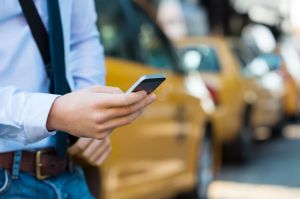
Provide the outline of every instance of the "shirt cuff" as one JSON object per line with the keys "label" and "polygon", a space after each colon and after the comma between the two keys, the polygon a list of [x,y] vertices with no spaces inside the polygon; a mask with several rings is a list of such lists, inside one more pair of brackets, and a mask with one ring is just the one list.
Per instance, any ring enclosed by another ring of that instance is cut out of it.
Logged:
{"label": "shirt cuff", "polygon": [[57,95],[37,93],[36,93],[31,95],[26,105],[25,105],[23,114],[24,118],[24,126],[25,134],[28,140],[27,144],[37,142],[45,138],[55,134],[55,131],[51,132],[47,130],[46,125],[49,113],[52,106],[56,98],[60,96]]}

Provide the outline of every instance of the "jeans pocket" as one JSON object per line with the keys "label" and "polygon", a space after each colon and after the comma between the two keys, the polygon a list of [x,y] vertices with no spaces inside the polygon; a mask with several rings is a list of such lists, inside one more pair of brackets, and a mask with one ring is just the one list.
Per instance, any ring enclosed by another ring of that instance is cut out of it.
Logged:
{"label": "jeans pocket", "polygon": [[10,175],[9,174],[7,170],[0,168],[0,195],[4,194],[9,188],[9,187],[11,183]]}
{"label": "jeans pocket", "polygon": [[71,181],[71,183],[67,183],[64,188],[65,188],[66,192],[68,190],[72,190],[69,196],[69,198],[78,198],[79,194],[81,199],[94,199],[90,191],[87,183],[85,177],[83,169],[79,166],[75,165],[77,166],[74,166],[74,172],[69,174],[71,175],[70,176],[69,181]]}

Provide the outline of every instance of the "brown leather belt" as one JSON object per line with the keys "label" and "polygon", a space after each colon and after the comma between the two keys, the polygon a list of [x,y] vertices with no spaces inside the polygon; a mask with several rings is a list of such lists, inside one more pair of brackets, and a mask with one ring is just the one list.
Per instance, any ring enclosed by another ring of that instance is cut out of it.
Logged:
{"label": "brown leather belt", "polygon": [[[45,149],[34,152],[22,151],[22,157],[20,165],[20,171],[28,173],[34,175],[41,180],[50,177],[56,176],[66,171],[70,170],[72,164],[69,157],[61,158],[63,157],[58,156],[54,149]],[[10,152],[6,153],[0,153],[0,167],[11,171],[13,166],[14,152]]]}

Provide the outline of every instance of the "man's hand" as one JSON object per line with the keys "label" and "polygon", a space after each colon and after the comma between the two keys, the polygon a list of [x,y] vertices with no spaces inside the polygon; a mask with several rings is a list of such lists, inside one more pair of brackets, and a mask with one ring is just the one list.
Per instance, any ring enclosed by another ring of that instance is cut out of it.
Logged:
{"label": "man's hand", "polygon": [[152,103],[156,98],[154,94],[148,95],[143,91],[135,93],[123,93],[119,88],[94,86],[89,88],[80,90],[57,98],[53,104],[48,117],[47,124],[47,130],[56,130],[63,131],[78,137],[84,137],[98,139],[105,139],[114,128],[120,127],[129,124],[141,115],[145,107]]}
{"label": "man's hand", "polygon": [[107,137],[103,140],[100,140],[88,138],[80,138],[75,144],[70,147],[69,146],[68,153],[71,155],[75,155],[83,159],[93,166],[101,166],[103,163],[108,157],[111,152],[111,146],[109,137]]}

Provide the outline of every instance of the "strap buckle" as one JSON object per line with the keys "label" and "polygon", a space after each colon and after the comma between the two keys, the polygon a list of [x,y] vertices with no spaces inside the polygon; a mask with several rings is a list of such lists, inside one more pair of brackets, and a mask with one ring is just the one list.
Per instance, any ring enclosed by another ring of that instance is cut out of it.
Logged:
{"label": "strap buckle", "polygon": [[36,165],[35,163],[36,171],[36,178],[40,180],[43,180],[51,176],[47,175],[43,175],[41,169],[43,165],[41,162],[42,156],[44,154],[52,152],[52,150],[48,149],[43,149],[45,150],[41,150],[37,151],[36,156]]}

